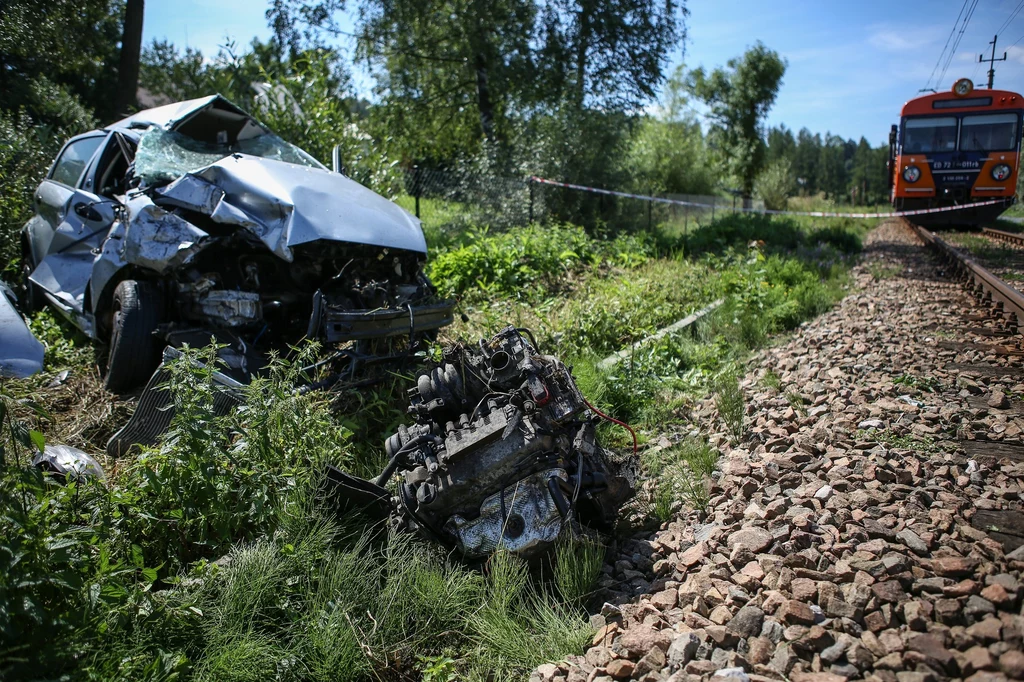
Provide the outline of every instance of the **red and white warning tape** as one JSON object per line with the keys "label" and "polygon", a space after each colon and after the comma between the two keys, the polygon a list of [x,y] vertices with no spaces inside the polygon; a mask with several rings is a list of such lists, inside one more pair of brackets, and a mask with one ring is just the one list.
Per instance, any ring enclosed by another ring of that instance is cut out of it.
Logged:
{"label": "red and white warning tape", "polygon": [[[1006,203],[1007,199],[994,199],[967,204],[935,208],[875,213],[846,213],[819,211],[793,211],[746,208],[738,208],[734,210],[753,213],[819,217],[856,218],[883,218],[900,217],[945,212]],[[555,181],[532,175],[529,181],[570,189],[594,193],[661,203],[708,209],[716,208],[712,205],[673,199],[627,193]]]}

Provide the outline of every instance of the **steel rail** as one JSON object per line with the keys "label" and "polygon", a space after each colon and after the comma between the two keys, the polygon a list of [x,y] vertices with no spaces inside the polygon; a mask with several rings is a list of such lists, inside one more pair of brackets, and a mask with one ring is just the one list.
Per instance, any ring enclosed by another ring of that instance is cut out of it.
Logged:
{"label": "steel rail", "polygon": [[982,233],[986,236],[1022,245],[1024,245],[1024,234],[1014,233],[1004,231],[986,227],[982,229]]}
{"label": "steel rail", "polygon": [[1008,285],[1002,280],[969,257],[951,246],[939,237],[926,229],[908,221],[908,225],[919,235],[926,244],[935,250],[961,274],[968,282],[970,287],[985,299],[991,301],[1003,314],[1014,332],[1024,325],[1024,295]]}

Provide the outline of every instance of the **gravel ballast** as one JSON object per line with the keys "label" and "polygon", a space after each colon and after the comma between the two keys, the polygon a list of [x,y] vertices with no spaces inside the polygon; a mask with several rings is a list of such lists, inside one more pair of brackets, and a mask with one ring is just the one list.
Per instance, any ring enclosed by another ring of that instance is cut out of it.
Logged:
{"label": "gravel ballast", "polygon": [[[1011,452],[1024,433],[1024,367],[1019,356],[995,353],[980,344],[1014,342],[1018,337],[999,337],[996,323],[978,318],[978,303],[945,273],[903,224],[889,220],[867,236],[864,263],[855,269],[856,287],[834,310],[803,326],[788,340],[757,355],[742,383],[747,405],[743,441],[732,445],[710,398],[694,407],[691,421],[723,453],[712,486],[709,513],[684,511],[656,532],[618,542],[598,586],[604,606],[591,620],[597,631],[586,653],[537,668],[531,679],[545,682],[699,680],[834,682],[863,679],[884,682],[925,682],[952,679],[992,682],[1024,678],[1023,553],[1012,534],[997,533],[977,519],[1021,509],[1024,463]],[[687,434],[665,434],[653,448],[670,448]],[[998,456],[981,456],[978,443],[1002,443]],[[767,370],[782,380],[779,389],[764,387]]]}

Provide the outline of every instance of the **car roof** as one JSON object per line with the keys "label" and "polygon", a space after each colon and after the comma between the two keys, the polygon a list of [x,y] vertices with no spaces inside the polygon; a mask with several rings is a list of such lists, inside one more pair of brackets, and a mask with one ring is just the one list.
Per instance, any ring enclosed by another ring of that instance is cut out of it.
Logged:
{"label": "car roof", "polygon": [[103,130],[112,131],[117,130],[124,131],[133,129],[137,130],[153,127],[173,128],[177,124],[181,124],[192,116],[210,107],[214,107],[218,110],[249,119],[257,130],[251,132],[270,132],[248,113],[219,94],[209,96],[187,100],[140,111],[130,116],[106,126]]}
{"label": "car roof", "polygon": [[208,105],[219,98],[224,99],[219,95],[213,95],[205,97],[187,100],[140,111],[105,127],[105,131],[118,130],[146,128],[153,126],[165,127],[177,120]]}

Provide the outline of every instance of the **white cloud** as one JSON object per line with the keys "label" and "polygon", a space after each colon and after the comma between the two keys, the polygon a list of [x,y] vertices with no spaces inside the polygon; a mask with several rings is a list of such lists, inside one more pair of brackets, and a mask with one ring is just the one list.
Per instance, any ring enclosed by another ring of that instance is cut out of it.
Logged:
{"label": "white cloud", "polygon": [[871,28],[871,32],[868,36],[867,41],[872,46],[888,52],[905,52],[918,51],[932,42],[931,36],[917,32],[909,33],[905,30],[894,29],[876,26]]}

